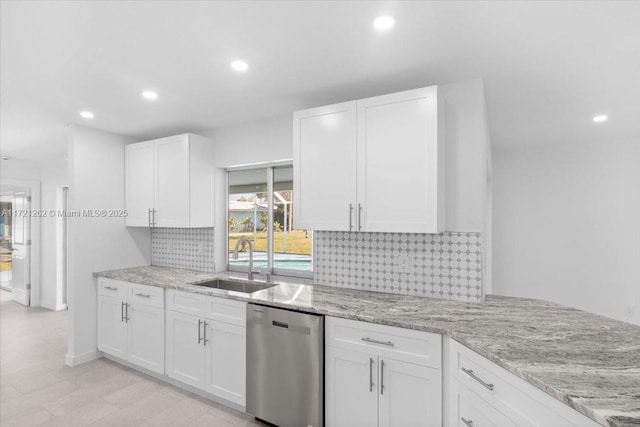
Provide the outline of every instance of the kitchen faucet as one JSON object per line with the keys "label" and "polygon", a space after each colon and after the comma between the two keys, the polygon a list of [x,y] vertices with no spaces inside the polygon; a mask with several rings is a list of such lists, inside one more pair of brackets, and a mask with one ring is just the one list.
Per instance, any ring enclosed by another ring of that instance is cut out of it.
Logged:
{"label": "kitchen faucet", "polygon": [[[236,260],[238,257],[239,248],[241,244],[246,243],[249,245],[249,257],[248,276],[248,280],[254,280],[254,272],[259,274],[262,272],[258,269],[254,270],[253,265],[253,248],[252,241],[246,237],[241,237],[236,243],[233,255],[232,254],[232,259]],[[265,273],[266,277],[266,282],[269,283],[271,282],[271,276],[270,272]]]}

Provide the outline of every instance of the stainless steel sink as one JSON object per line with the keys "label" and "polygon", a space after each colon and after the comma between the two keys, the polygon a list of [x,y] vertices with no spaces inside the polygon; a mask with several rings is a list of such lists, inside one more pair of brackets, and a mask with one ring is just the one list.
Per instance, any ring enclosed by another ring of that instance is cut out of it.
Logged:
{"label": "stainless steel sink", "polygon": [[210,281],[199,283],[195,283],[192,285],[225,290],[239,292],[248,294],[266,289],[275,286],[275,283],[262,283],[237,281],[222,279],[216,279]]}

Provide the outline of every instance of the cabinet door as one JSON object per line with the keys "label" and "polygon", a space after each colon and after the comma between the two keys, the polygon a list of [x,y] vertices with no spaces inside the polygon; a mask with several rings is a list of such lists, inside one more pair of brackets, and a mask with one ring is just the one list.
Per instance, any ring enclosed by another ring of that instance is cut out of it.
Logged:
{"label": "cabinet door", "polygon": [[127,355],[127,325],[124,320],[124,304],[121,299],[102,296],[98,296],[98,349],[103,352],[125,360]]}
{"label": "cabinet door", "polygon": [[164,327],[164,308],[162,308],[139,304],[133,304],[129,306],[128,335],[128,355],[127,360],[132,363],[161,374],[164,373],[165,332]]}
{"label": "cabinet door", "polygon": [[356,352],[334,347],[327,347],[325,365],[326,369],[325,376],[325,409],[326,423],[328,427],[369,427],[378,425],[378,396],[377,373],[377,357],[364,353]]}
{"label": "cabinet door", "polygon": [[203,334],[203,326],[199,322],[200,318],[172,311],[166,311],[167,320],[166,325],[167,329],[166,342],[166,372],[168,376],[175,379],[198,388],[204,389],[205,377],[205,348],[202,342]]}
{"label": "cabinet door", "polygon": [[156,226],[163,227],[189,227],[190,204],[189,159],[189,135],[179,135],[179,136],[160,139],[155,141],[156,181],[155,195],[156,217]]}
{"label": "cabinet door", "polygon": [[294,113],[294,224],[297,229],[329,230],[355,230],[355,212],[349,208],[355,209],[356,197],[356,102],[348,102],[339,104],[302,111]]}
{"label": "cabinet door", "polygon": [[246,328],[217,321],[207,320],[206,333],[206,391],[212,394],[223,398],[245,407],[246,368],[245,363],[246,335]]}
{"label": "cabinet door", "polygon": [[437,199],[444,193],[444,153],[438,149],[438,108],[437,87],[426,88],[365,99],[358,102],[358,202],[361,206],[359,229],[363,231],[425,232],[430,233],[442,231],[444,222],[444,204]]}
{"label": "cabinet door", "polygon": [[125,201],[128,214],[126,221],[126,226],[142,226],[147,227],[151,226],[151,218],[150,209],[154,209],[154,141],[149,141],[125,146]]}
{"label": "cabinet door", "polygon": [[401,426],[406,427],[414,426],[418,427],[440,427],[442,423],[442,390],[441,385],[442,371],[436,369],[380,357],[379,364],[379,427]]}

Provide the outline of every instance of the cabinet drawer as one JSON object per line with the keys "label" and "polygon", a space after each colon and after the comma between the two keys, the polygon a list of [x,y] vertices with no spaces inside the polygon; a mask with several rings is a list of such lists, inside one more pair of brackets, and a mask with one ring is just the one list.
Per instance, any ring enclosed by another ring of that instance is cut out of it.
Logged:
{"label": "cabinet drawer", "polygon": [[517,425],[502,414],[475,393],[471,391],[464,386],[457,380],[452,380],[451,401],[453,408],[451,415],[451,425],[458,427],[516,427]]}
{"label": "cabinet drawer", "polygon": [[167,290],[167,308],[171,310],[232,324],[242,326],[246,326],[246,303],[234,300],[203,295],[188,292],[173,290]]}
{"label": "cabinet drawer", "polygon": [[167,291],[167,309],[188,314],[191,314],[195,316],[204,316],[207,312],[208,301],[209,297],[207,296],[188,292],[173,290],[171,289]]}
{"label": "cabinet drawer", "polygon": [[441,335],[437,334],[363,322],[331,317],[326,317],[325,326],[326,345],[338,347],[363,352],[372,352],[383,357],[388,357],[399,360],[439,369],[441,368]]}
{"label": "cabinet drawer", "polygon": [[131,283],[129,289],[129,297],[128,301],[133,304],[139,304],[161,308],[164,308],[165,304],[164,297],[164,289],[159,287]]}
{"label": "cabinet drawer", "polygon": [[600,425],[520,378],[516,376],[455,341],[451,340],[449,365],[452,384],[458,382],[484,400],[518,426],[573,426],[577,427],[596,426]]}
{"label": "cabinet drawer", "polygon": [[239,301],[229,299],[213,297],[208,297],[207,310],[204,316],[210,319],[245,327],[246,325],[246,303]]}
{"label": "cabinet drawer", "polygon": [[107,296],[119,298],[125,301],[127,296],[129,285],[129,283],[127,282],[104,278],[100,278],[98,285],[98,294],[103,296]]}

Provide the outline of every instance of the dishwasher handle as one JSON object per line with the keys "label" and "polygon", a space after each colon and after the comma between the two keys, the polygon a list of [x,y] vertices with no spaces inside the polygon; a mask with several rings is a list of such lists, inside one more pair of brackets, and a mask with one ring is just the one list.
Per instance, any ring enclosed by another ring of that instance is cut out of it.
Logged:
{"label": "dishwasher handle", "polygon": [[273,320],[272,322],[272,326],[279,327],[287,329],[289,328],[289,325],[286,323]]}

